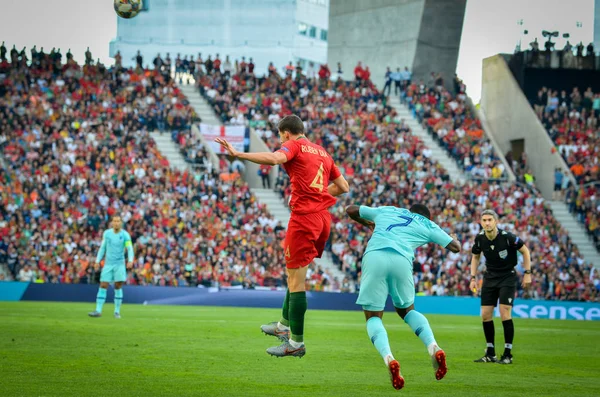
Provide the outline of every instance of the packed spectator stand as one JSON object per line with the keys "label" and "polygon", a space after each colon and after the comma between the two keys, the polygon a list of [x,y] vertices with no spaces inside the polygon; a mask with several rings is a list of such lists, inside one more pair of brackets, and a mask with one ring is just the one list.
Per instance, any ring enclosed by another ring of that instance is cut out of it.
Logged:
{"label": "packed spectator stand", "polygon": [[[556,149],[562,156],[569,167],[576,180],[577,186],[561,184],[562,195],[568,205],[569,209],[584,226],[588,235],[600,253],[600,121],[600,93],[594,93],[589,86],[584,92],[575,86],[569,94],[566,90],[559,91],[544,87],[538,91],[536,98],[532,98],[532,105],[537,115],[556,145]],[[562,181],[562,177],[557,176],[557,182]]]}
{"label": "packed spectator stand", "polygon": [[[468,267],[470,246],[475,234],[479,232],[478,217],[481,208],[494,208],[502,217],[500,227],[513,231],[526,241],[533,253],[534,273],[534,287],[531,292],[520,291],[520,295],[538,298],[579,300],[598,300],[599,278],[579,255],[564,229],[556,222],[539,192],[531,186],[494,181],[494,177],[502,178],[503,172],[500,161],[466,105],[464,94],[454,97],[440,84],[430,89],[421,84],[411,84],[404,95],[415,111],[436,132],[435,125],[446,123],[445,128],[476,130],[466,142],[453,136],[447,140],[449,151],[467,171],[485,180],[458,185],[451,183],[445,170],[428,157],[428,151],[387,103],[386,99],[369,80],[359,79],[349,82],[334,78],[310,78],[301,72],[279,74],[272,70],[269,76],[257,77],[243,69],[229,78],[215,71],[197,76],[200,90],[224,122],[251,125],[271,149],[278,148],[276,124],[281,117],[291,113],[299,114],[305,121],[310,139],[326,148],[334,157],[354,188],[332,211],[334,222],[330,247],[335,263],[355,281],[360,283],[360,258],[368,238],[368,232],[349,222],[342,212],[346,204],[387,205],[408,205],[413,202],[427,201],[440,225],[456,232],[465,244],[462,254],[452,254],[431,246],[418,250],[415,263],[415,275],[418,292],[425,295],[469,295],[468,285],[469,279]],[[286,200],[290,194],[287,176],[281,171],[275,187]]]}
{"label": "packed spectator stand", "polygon": [[206,154],[193,138],[189,126],[198,119],[166,70],[109,68],[90,62],[81,68],[68,54],[66,63],[61,63],[61,54],[53,50],[50,54],[35,51],[30,64],[25,53],[11,53],[11,62],[0,60],[0,133],[2,137],[3,165],[1,179],[0,263],[6,263],[17,280],[34,282],[97,283],[100,269],[94,264],[102,233],[111,215],[120,215],[133,238],[136,257],[134,269],[128,273],[127,284],[150,285],[166,285],[277,286],[283,284],[283,255],[280,243],[284,230],[252,196],[247,185],[239,177],[225,182],[221,170],[194,169],[184,172],[172,170],[148,133],[154,130],[167,130],[183,144],[190,160],[197,161]]}
{"label": "packed spectator stand", "polygon": [[[30,65],[18,52],[16,62],[1,61],[0,72],[3,76],[0,109],[5,164],[0,253],[19,276],[42,282],[95,282],[99,270],[93,266],[99,236],[110,214],[121,213],[133,237],[138,260],[127,281],[132,284],[178,285],[254,285],[282,285],[283,259],[279,243],[284,232],[255,201],[244,181],[221,178],[228,170],[211,170],[205,150],[188,127],[196,118],[163,66],[155,70],[109,68],[91,63],[83,67],[44,55]],[[330,248],[335,261],[349,278],[335,282],[334,289],[349,290],[349,281],[360,283],[360,260],[369,232],[349,222],[342,212],[346,204],[403,205],[426,200],[439,224],[457,233],[464,244],[462,254],[451,254],[432,246],[422,248],[416,254],[415,275],[419,295],[468,295],[468,263],[471,240],[479,230],[478,215],[482,207],[491,207],[502,215],[501,226],[513,231],[526,241],[532,251],[534,270],[533,291],[519,294],[541,299],[598,300],[598,278],[581,258],[536,191],[525,186],[485,181],[457,186],[451,183],[445,170],[427,155],[428,151],[403,122],[368,78],[347,82],[333,76],[325,64],[311,74],[298,67],[286,67],[281,74],[271,66],[268,76],[258,78],[244,59],[228,69],[197,63],[192,71],[202,94],[211,102],[222,121],[252,126],[274,150],[279,144],[275,125],[280,118],[293,112],[305,119],[310,139],[328,148],[347,177],[356,188],[332,210],[334,222]],[[204,165],[184,173],[171,170],[149,136],[150,128],[169,130],[189,160]],[[466,157],[479,168],[494,167],[493,150],[490,159],[449,149],[469,171]],[[478,124],[449,105],[450,111],[440,113],[456,125],[465,120]],[[314,268],[308,281],[313,289],[323,289],[325,273]],[[289,183],[282,173],[275,186],[285,198],[289,193]],[[440,91],[437,104],[447,103]]]}
{"label": "packed spectator stand", "polygon": [[423,124],[430,134],[457,162],[459,166],[473,178],[480,179],[506,179],[505,167],[500,159],[496,154],[491,143],[484,133],[480,120],[475,117],[467,100],[465,85],[456,75],[453,80],[454,94],[446,88],[443,77],[439,74],[431,73],[429,81],[412,82],[401,94],[403,102],[406,102],[413,113]]}

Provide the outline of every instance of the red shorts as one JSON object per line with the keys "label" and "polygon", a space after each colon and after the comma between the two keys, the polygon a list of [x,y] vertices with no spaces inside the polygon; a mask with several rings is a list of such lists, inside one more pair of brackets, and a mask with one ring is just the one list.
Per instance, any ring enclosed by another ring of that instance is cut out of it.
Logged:
{"label": "red shorts", "polygon": [[289,223],[284,245],[285,259],[287,268],[293,269],[307,266],[316,258],[320,258],[323,252],[326,243],[329,238],[331,227],[331,216],[328,210],[324,210],[316,213],[302,215],[292,214]]}

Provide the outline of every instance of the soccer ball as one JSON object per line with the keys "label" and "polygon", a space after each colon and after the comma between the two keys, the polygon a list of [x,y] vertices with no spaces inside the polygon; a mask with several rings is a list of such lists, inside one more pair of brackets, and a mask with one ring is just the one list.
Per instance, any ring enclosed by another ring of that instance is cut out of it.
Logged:
{"label": "soccer ball", "polygon": [[132,18],[138,15],[142,8],[142,0],[114,0],[114,7],[115,11],[119,17],[123,18],[128,19]]}

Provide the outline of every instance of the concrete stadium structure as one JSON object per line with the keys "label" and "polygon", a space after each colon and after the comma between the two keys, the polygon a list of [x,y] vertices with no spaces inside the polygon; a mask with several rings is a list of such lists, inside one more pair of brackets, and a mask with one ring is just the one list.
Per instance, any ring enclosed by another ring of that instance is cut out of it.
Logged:
{"label": "concrete stadium structure", "polygon": [[455,72],[467,0],[330,0],[329,27],[328,62],[331,66],[341,61],[344,71],[344,78],[348,79],[353,78],[353,69],[359,61],[378,68],[371,70],[372,80],[377,84],[382,84],[386,66],[403,68],[407,66],[413,73],[413,80],[427,80],[431,72],[442,72],[446,83],[450,85]]}

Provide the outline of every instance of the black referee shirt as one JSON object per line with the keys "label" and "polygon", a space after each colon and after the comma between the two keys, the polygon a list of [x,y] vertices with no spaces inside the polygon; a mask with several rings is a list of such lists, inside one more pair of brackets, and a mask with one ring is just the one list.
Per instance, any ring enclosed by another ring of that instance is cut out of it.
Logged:
{"label": "black referee shirt", "polygon": [[483,230],[476,237],[472,249],[472,254],[478,255],[482,253],[486,259],[486,272],[485,276],[494,277],[509,275],[517,264],[517,251],[525,244],[520,238],[509,232],[498,229],[498,233],[494,240],[489,240],[486,236]]}

